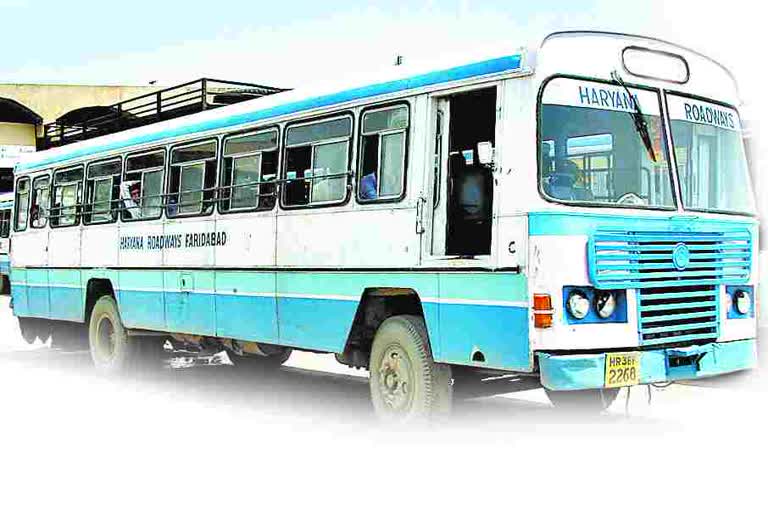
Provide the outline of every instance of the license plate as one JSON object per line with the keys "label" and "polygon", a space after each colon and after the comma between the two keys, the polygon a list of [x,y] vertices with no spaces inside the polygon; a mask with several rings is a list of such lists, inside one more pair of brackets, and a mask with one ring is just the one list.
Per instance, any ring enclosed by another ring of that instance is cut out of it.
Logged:
{"label": "license plate", "polygon": [[605,382],[605,387],[610,388],[616,388],[634,386],[640,384],[640,355],[637,353],[616,353],[614,354],[607,354],[606,359]]}

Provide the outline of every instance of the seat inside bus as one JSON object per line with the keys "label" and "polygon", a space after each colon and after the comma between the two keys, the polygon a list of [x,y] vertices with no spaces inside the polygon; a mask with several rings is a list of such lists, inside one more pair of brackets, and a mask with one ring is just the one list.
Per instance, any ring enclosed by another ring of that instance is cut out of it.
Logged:
{"label": "seat inside bus", "polygon": [[471,256],[490,255],[491,249],[493,200],[493,167],[480,164],[477,153],[478,143],[489,142],[495,147],[496,116],[496,88],[490,88],[451,96],[449,137],[447,226],[446,239],[446,256]]}

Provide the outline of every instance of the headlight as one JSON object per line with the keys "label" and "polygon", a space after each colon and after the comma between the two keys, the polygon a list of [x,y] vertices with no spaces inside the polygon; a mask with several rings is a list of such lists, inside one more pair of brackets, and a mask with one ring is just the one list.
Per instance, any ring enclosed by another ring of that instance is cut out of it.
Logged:
{"label": "headlight", "polygon": [[738,290],[734,295],[733,301],[736,311],[741,315],[747,315],[751,313],[752,309],[752,299],[750,295],[747,291],[742,290]]}
{"label": "headlight", "polygon": [[617,305],[617,300],[615,294],[608,292],[598,292],[595,297],[595,309],[599,317],[605,320],[611,318],[616,311]]}
{"label": "headlight", "polygon": [[588,315],[591,307],[590,302],[586,295],[580,291],[572,291],[569,296],[567,302],[567,308],[570,315],[577,320],[584,320]]}

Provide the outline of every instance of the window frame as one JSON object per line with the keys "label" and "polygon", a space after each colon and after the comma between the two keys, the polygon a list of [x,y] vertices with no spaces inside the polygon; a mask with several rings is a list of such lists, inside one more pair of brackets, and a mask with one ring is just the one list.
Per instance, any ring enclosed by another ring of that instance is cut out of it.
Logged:
{"label": "window frame", "polygon": [[[81,206],[83,211],[81,211],[84,226],[97,225],[103,225],[116,223],[120,215],[121,208],[119,206],[120,201],[119,194],[119,188],[122,181],[122,172],[124,165],[124,160],[122,155],[93,161],[87,163],[84,173],[83,198]],[[118,200],[111,199],[109,211],[96,213],[96,215],[110,215],[110,219],[103,221],[93,221],[92,216],[94,215],[93,208],[94,202],[89,198],[86,211],[85,196],[90,194],[88,188],[89,182],[93,182],[94,188],[94,192],[96,183],[109,180],[112,180],[112,190],[114,190],[114,181],[116,177],[118,180]],[[110,163],[116,161],[120,163],[120,173],[107,176],[102,176],[92,179],[89,178],[89,172],[93,166]],[[113,206],[116,201],[118,203],[118,207]]]}
{"label": "window frame", "polygon": [[658,87],[654,87],[625,82],[627,88],[649,91],[657,94],[659,105],[663,141],[662,148],[666,154],[672,200],[673,205],[664,207],[656,206],[609,204],[574,201],[566,201],[551,197],[544,190],[542,167],[542,157],[541,146],[544,141],[542,134],[542,121],[543,99],[547,86],[556,79],[568,79],[586,81],[607,85],[616,85],[613,81],[582,75],[557,73],[547,77],[539,87],[535,108],[536,112],[536,171],[537,189],[540,197],[548,203],[561,206],[594,209],[613,209],[670,212],[680,211],[680,199],[677,178],[677,172],[673,163],[671,136],[667,128],[667,113],[664,101],[664,90]]}
{"label": "window frame", "polygon": [[[4,209],[0,209],[0,239],[6,239],[10,238],[11,231],[12,225],[12,219],[13,213],[12,209],[2,208]],[[3,225],[6,225],[8,230],[8,234],[3,236]],[[3,220],[3,217],[7,217],[7,219]]]}
{"label": "window frame", "polygon": [[[52,174],[51,199],[51,205],[55,199],[56,190],[58,186],[66,186],[77,185],[79,193],[75,205],[75,222],[71,224],[65,225],[50,223],[50,215],[49,218],[49,224],[52,229],[63,229],[80,226],[82,218],[82,201],[84,193],[84,181],[86,176],[85,167],[85,163],[79,164],[61,168],[54,170]],[[62,185],[56,184],[56,178],[59,174],[79,169],[82,171],[82,178],[78,181],[67,182]],[[57,215],[60,221],[63,216],[61,213],[61,207]],[[49,208],[52,210],[53,206]]]}
{"label": "window frame", "polygon": [[[397,102],[371,106],[362,109],[359,114],[359,128],[357,136],[357,159],[353,182],[355,193],[356,202],[361,205],[378,204],[390,204],[402,202],[407,196],[408,169],[410,158],[410,148],[412,121],[412,111],[410,102],[406,101]],[[367,136],[363,133],[364,119],[367,114],[394,109],[405,105],[408,116],[408,123],[407,128],[403,129],[381,131],[373,133],[379,136],[379,146],[378,153],[379,165],[381,161],[381,138],[385,135],[403,132],[405,135],[403,143],[403,168],[401,193],[397,196],[391,196],[381,199],[361,199],[360,194],[360,181],[362,177],[363,153],[362,149],[363,137]]]}
{"label": "window frame", "polygon": [[[32,193],[31,186],[31,180],[30,176],[22,176],[17,179],[14,188],[14,205],[12,218],[11,222],[14,233],[19,233],[27,231],[29,227],[29,205]],[[18,219],[19,205],[18,196],[19,184],[23,182],[27,182],[29,186],[25,208],[26,210],[26,217],[25,224],[23,229],[18,229]]]}
{"label": "window frame", "polygon": [[[674,171],[677,178],[678,188],[676,192],[679,194],[679,207],[683,212],[702,213],[720,215],[726,215],[736,217],[759,218],[759,212],[740,212],[724,210],[717,210],[711,209],[707,210],[687,208],[685,204],[685,200],[683,192],[683,183],[677,167],[677,159],[675,154],[675,167]],[[668,112],[668,96],[674,96],[681,97],[713,104],[728,108],[734,111],[738,114],[740,122],[743,122],[741,111],[729,103],[671,89],[663,89],[663,98],[665,110]],[[750,192],[755,200],[756,209],[759,210],[759,205],[756,200],[756,192],[757,193],[755,177],[747,169],[751,188]],[[676,149],[674,134],[672,128],[672,119],[668,119],[669,125],[669,132],[668,134],[670,149],[673,155]],[[742,126],[740,137],[745,153],[748,159],[747,148],[744,144],[744,131]]]}
{"label": "window frame", "polygon": [[[355,151],[356,119],[354,112],[347,110],[313,118],[299,120],[286,124],[283,129],[280,161],[278,179],[280,186],[278,191],[280,208],[285,211],[296,210],[345,206],[350,202],[352,196],[351,192],[354,185],[354,169],[348,169],[345,197],[341,200],[336,201],[302,205],[285,205],[285,192],[288,181],[287,176],[287,150],[294,148],[300,148],[309,146],[312,150],[312,159],[314,159],[314,147],[348,140],[347,157],[347,166],[351,167],[354,162]],[[319,144],[311,143],[311,144],[288,146],[287,141],[288,133],[290,128],[306,126],[343,118],[350,118],[350,136],[346,138],[336,138],[324,140]]]}
{"label": "window frame", "polygon": [[147,221],[160,220],[164,218],[166,210],[167,188],[166,180],[169,174],[169,151],[167,146],[162,146],[151,149],[128,153],[123,156],[123,164],[121,178],[121,184],[125,181],[128,173],[128,160],[132,158],[144,156],[159,153],[163,153],[163,164],[162,168],[158,167],[147,168],[137,172],[141,172],[142,195],[144,191],[144,178],[147,173],[159,171],[163,173],[161,183],[161,191],[160,195],[161,203],[157,208],[159,209],[159,215],[149,218],[141,218],[135,219],[126,217],[127,209],[121,204],[119,211],[120,222],[133,223]]}
{"label": "window frame", "polygon": [[[216,206],[218,194],[218,184],[219,172],[221,164],[221,150],[220,137],[215,136],[177,143],[169,146],[166,163],[166,171],[164,179],[164,198],[162,207],[164,211],[163,216],[169,220],[196,217],[207,217],[212,215],[217,210]],[[202,184],[203,188],[199,191],[203,194],[200,205],[200,212],[196,213],[178,213],[174,215],[169,215],[168,210],[170,205],[168,202],[173,195],[181,196],[181,177],[183,169],[179,172],[179,190],[175,192],[171,191],[171,181],[173,164],[172,159],[174,151],[203,144],[213,142],[215,146],[215,158],[208,160],[198,160],[187,162],[180,165],[183,168],[194,164],[203,163],[210,161],[214,161],[216,166],[214,173],[214,183],[210,190],[213,194],[211,201],[211,208],[209,212],[204,212],[205,198],[205,172],[203,173]]]}
{"label": "window frame", "polygon": [[[255,212],[273,211],[278,203],[277,199],[270,208],[252,207],[223,209],[224,198],[222,198],[220,193],[222,184],[224,183],[225,159],[228,158],[237,159],[251,156],[262,155],[265,151],[246,153],[238,153],[233,156],[229,156],[225,155],[226,143],[230,140],[244,137],[274,130],[277,132],[277,142],[275,151],[277,155],[277,165],[274,182],[276,199],[282,195],[281,188],[281,176],[283,140],[280,125],[269,125],[262,127],[258,127],[243,131],[230,133],[222,137],[221,146],[217,192],[219,196],[217,200],[217,212],[222,215],[226,215]],[[262,181],[262,171],[260,163],[259,176],[260,185]],[[231,194],[227,199],[231,202]]]}
{"label": "window frame", "polygon": [[49,225],[49,218],[51,197],[52,185],[52,179],[50,174],[46,173],[37,176],[33,178],[31,187],[30,204],[30,210],[36,196],[36,185],[39,181],[48,180],[47,192],[48,196],[48,212],[43,219],[44,221],[43,225],[39,226],[34,226],[30,220],[30,225],[31,229],[46,229]]}

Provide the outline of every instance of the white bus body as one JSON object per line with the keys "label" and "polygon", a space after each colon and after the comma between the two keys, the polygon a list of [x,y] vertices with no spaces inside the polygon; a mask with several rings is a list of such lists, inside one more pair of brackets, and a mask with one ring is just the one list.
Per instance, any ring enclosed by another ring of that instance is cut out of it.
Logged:
{"label": "white bus body", "polygon": [[[612,354],[635,355],[640,373],[625,382],[635,384],[694,378],[749,368],[755,363],[755,311],[735,312],[735,298],[741,307],[756,294],[758,225],[754,216],[684,206],[685,200],[724,194],[701,182],[716,175],[717,151],[728,135],[716,130],[738,130],[738,90],[725,68],[697,53],[669,43],[636,36],[585,32],[551,34],[538,47],[488,60],[426,71],[397,67],[382,81],[280,94],[25,156],[16,171],[17,201],[33,202],[34,185],[61,182],[56,195],[78,194],[79,208],[50,210],[72,226],[52,228],[42,215],[37,227],[15,225],[12,254],[13,308],[18,317],[86,323],[98,295],[113,294],[126,329],[169,333],[179,338],[260,343],[336,354],[347,364],[367,366],[376,330],[389,315],[423,316],[434,364],[530,375],[552,391],[610,388],[607,363]],[[164,174],[166,203],[156,220],[128,221],[125,196],[111,195],[113,211],[95,217],[88,172],[107,172],[112,158],[121,177],[143,155],[154,152]],[[221,189],[225,167],[254,164],[262,186],[278,173],[275,206],[256,198],[259,211],[223,211],[222,198],[238,189]],[[264,148],[242,161],[223,156],[234,136],[263,131]],[[632,129],[636,102],[651,121],[647,149]],[[575,319],[567,303],[575,291],[592,303],[585,319]],[[578,120],[592,111],[595,126],[621,126],[620,132],[587,133]],[[632,178],[619,178],[620,159],[650,162]],[[673,148],[670,133],[694,134],[696,149]],[[565,169],[575,166],[565,200],[553,192]],[[612,300],[617,310],[607,319],[596,317],[595,300]],[[365,189],[363,162],[377,168],[373,193]],[[628,69],[627,49],[641,53],[633,75]],[[176,217],[171,213],[198,206],[208,214]],[[402,187],[392,172],[404,160]],[[195,179],[202,183],[198,193],[182,184]],[[387,120],[364,116],[386,109]],[[276,130],[277,147],[269,147],[270,129]],[[685,65],[653,59],[672,55]],[[588,185],[587,201],[573,194]],[[637,183],[636,193],[617,194]],[[701,112],[701,122],[684,118]],[[652,79],[655,70],[671,75]],[[172,170],[174,157],[185,162]],[[614,178],[603,167],[616,168]]]}

